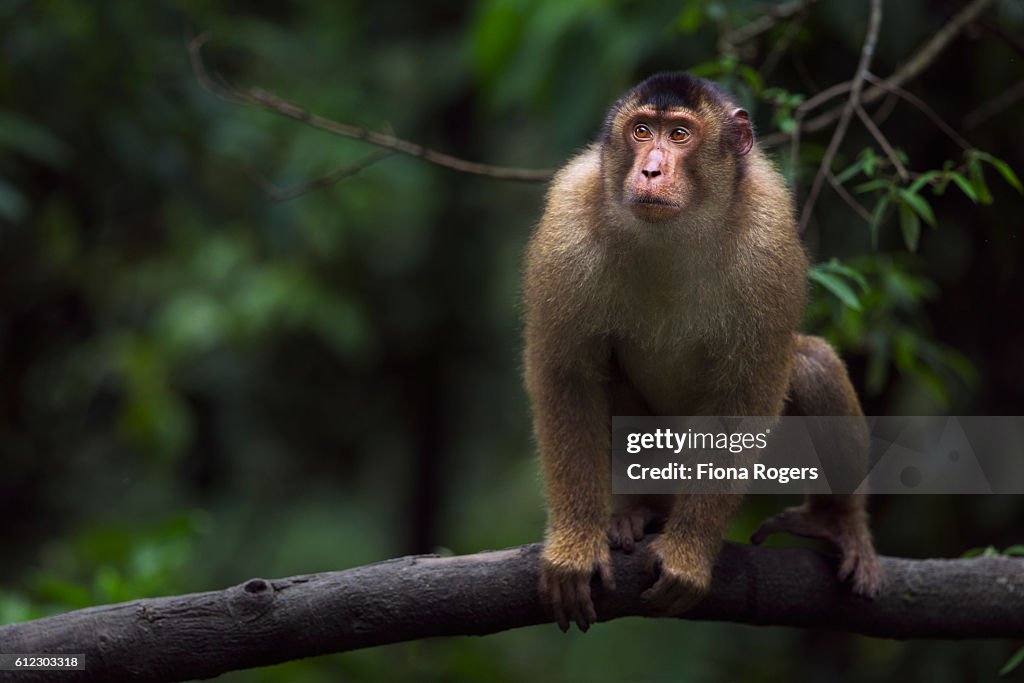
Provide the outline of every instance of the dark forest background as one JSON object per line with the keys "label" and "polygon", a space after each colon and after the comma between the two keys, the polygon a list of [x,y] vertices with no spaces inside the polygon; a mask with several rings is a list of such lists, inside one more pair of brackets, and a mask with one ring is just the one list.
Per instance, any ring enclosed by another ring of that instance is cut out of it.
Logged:
{"label": "dark forest background", "polygon": [[[341,569],[413,552],[465,553],[540,540],[545,516],[520,371],[518,287],[521,251],[542,207],[544,186],[462,174],[398,154],[328,187],[276,202],[264,186],[294,187],[365,157],[373,148],[267,112],[226,103],[200,87],[188,62],[188,37],[206,31],[205,60],[212,75],[246,89],[255,85],[330,118],[394,134],[473,161],[536,168],[556,167],[595,136],[606,107],[630,85],[658,70],[695,69],[739,95],[764,137],[791,131],[799,102],[853,76],[867,24],[867,3],[823,0],[733,48],[721,39],[774,6],[768,2],[676,2],[497,0],[417,3],[4,0],[0,13],[0,625],[99,603],[219,588],[248,579]],[[905,86],[980,154],[966,150],[915,105],[887,96],[867,106],[911,175],[904,181],[878,141],[855,119],[832,168],[865,217],[825,185],[805,239],[815,263],[806,329],[832,339],[847,360],[868,414],[1022,414],[1024,374],[1023,201],[1014,172],[1024,171],[1024,3],[998,0]],[[790,629],[629,618],[563,636],[551,625],[480,638],[435,639],[225,675],[224,681],[443,680],[977,680],[994,678],[1018,642],[900,642]],[[956,557],[976,547],[1004,548],[1024,540],[1024,502],[1016,498],[901,496],[872,501],[879,551],[905,557]],[[872,73],[890,75],[968,3],[957,0],[887,1]],[[801,206],[831,134],[831,128],[801,136],[796,183]],[[793,501],[760,496],[746,503],[729,536],[744,541],[761,519]],[[793,174],[788,144],[772,147],[787,175]]]}

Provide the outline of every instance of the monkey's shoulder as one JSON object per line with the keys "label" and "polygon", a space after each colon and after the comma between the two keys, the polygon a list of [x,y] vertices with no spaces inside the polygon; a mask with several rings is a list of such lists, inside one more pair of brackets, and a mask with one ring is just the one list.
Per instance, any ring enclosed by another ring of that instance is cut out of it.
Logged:
{"label": "monkey's shoulder", "polygon": [[558,269],[568,268],[580,275],[580,269],[586,271],[596,253],[592,243],[594,226],[599,223],[602,204],[600,169],[600,150],[593,145],[568,161],[564,167],[557,172],[547,192],[545,209],[530,241],[527,262],[528,270],[553,268]]}
{"label": "monkey's shoulder", "polygon": [[553,179],[549,191],[549,202],[552,195],[561,196],[567,193],[577,194],[600,185],[601,147],[596,144],[592,144],[568,160],[563,167],[558,170]]}
{"label": "monkey's shoulder", "polygon": [[[540,228],[570,234],[575,227],[581,229],[596,222],[598,212],[603,202],[603,183],[600,176],[600,150],[593,146],[588,148],[568,161],[555,175],[547,192],[545,208]],[[564,238],[583,237],[581,235],[563,234]]]}

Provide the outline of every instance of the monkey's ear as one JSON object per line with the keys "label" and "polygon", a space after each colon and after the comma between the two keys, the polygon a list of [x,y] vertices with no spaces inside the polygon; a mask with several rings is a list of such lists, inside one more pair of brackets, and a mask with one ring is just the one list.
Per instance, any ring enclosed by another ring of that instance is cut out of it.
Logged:
{"label": "monkey's ear", "polygon": [[734,132],[734,138],[733,142],[735,151],[740,156],[745,155],[750,151],[753,145],[753,133],[749,115],[745,109],[737,108],[730,113],[730,119],[732,123]]}

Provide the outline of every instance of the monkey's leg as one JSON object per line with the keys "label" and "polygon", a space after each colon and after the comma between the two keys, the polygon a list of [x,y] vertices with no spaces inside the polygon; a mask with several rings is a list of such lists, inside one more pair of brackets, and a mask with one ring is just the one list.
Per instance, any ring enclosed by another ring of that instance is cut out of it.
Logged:
{"label": "monkey's leg", "polygon": [[665,613],[678,614],[688,609],[705,597],[710,589],[712,568],[723,541],[723,536],[729,520],[743,498],[740,494],[694,494],[676,497],[674,507],[663,532],[651,545],[652,560],[660,570],[659,577],[653,586],[642,594],[643,598],[657,604]]}
{"label": "monkey's leg", "polygon": [[[788,509],[764,522],[750,540],[759,545],[772,533],[786,532],[805,537],[827,540],[837,547],[841,556],[838,578],[842,581],[849,579],[855,593],[869,598],[877,595],[883,580],[883,573],[874,550],[869,528],[864,496],[848,494],[810,495],[803,505]],[[810,416],[862,416],[860,405],[843,363],[832,348],[821,338],[797,334],[795,363],[786,414]],[[854,473],[866,474],[869,439],[867,424],[859,420],[841,424],[838,433],[815,435],[815,443],[829,443],[836,452],[828,457],[836,457]]]}
{"label": "monkey's leg", "polygon": [[[661,495],[619,494],[613,496],[613,510],[608,526],[608,540],[612,548],[620,548],[626,553],[632,553],[636,543],[644,538],[645,533],[666,520],[671,509],[672,497]],[[621,372],[617,364],[613,363],[612,371],[613,379],[609,384],[609,391],[612,405],[612,414],[623,416],[649,416],[652,412],[646,403]]]}

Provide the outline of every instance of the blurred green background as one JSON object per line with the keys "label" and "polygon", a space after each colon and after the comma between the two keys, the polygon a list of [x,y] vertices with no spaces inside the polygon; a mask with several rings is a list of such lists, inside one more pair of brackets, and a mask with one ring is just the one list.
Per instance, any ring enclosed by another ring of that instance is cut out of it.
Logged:
{"label": "blurred green background", "polygon": [[[186,36],[207,31],[210,73],[242,87],[258,86],[331,118],[403,137],[467,159],[511,166],[554,168],[594,137],[606,107],[629,86],[659,69],[695,69],[737,92],[764,136],[791,129],[794,105],[853,74],[866,25],[867,3],[826,0],[724,55],[718,37],[758,16],[773,3],[496,0],[430,3],[0,0],[0,625],[104,602],[220,588],[246,579],[340,569],[413,552],[471,552],[540,540],[545,516],[519,367],[519,256],[542,207],[544,186],[463,175],[397,154],[327,188],[276,203],[253,178],[289,188],[364,157],[373,148],[261,111],[224,103],[199,87],[187,61]],[[1012,170],[1024,170],[1021,100],[999,109],[991,101],[1024,81],[1024,3],[999,0],[907,87],[987,157],[967,154],[915,107],[885,98],[868,107],[914,174],[938,171],[918,184],[899,180],[879,145],[856,120],[833,168],[873,220],[868,222],[825,186],[806,239],[816,268],[806,328],[829,337],[844,353],[868,414],[1020,414],[1024,373],[1022,202]],[[626,619],[563,636],[551,624],[482,638],[439,638],[226,675],[225,681],[442,680],[981,680],[993,678],[1019,644],[1007,642],[905,643],[782,628]],[[976,546],[1006,547],[1023,539],[1024,503],[1012,497],[902,497],[872,501],[879,551],[906,557],[957,556]],[[905,0],[887,3],[873,72],[887,76],[966,3]],[[804,135],[797,166],[801,203],[831,133]],[[762,518],[793,501],[761,497],[747,502],[729,537],[743,541]],[[788,145],[772,149],[791,175]]]}

